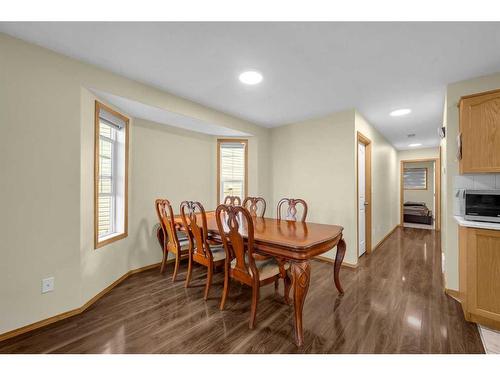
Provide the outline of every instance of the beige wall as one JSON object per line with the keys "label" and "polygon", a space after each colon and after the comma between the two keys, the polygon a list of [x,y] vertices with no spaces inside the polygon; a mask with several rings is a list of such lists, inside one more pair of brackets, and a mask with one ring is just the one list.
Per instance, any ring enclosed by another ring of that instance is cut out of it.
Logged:
{"label": "beige wall", "polygon": [[[251,134],[249,141],[249,194],[263,196],[269,202],[269,213],[273,216],[277,201],[284,196],[303,197],[310,205],[310,221],[344,225],[347,247],[346,262],[356,264],[356,198],[355,193],[356,129],[373,140],[373,246],[395,225],[397,212],[390,198],[396,191],[395,176],[396,152],[357,112],[348,110],[323,118],[269,130],[170,94],[7,36],[0,34],[0,164],[2,174],[0,188],[0,229],[2,261],[0,267],[1,333],[80,307],[127,271],[159,261],[161,255],[152,232],[155,222],[153,202],[158,195],[170,198],[176,207],[182,199],[199,199],[212,209],[215,205],[216,138],[132,118],[130,131],[129,210],[129,237],[97,250],[92,250],[93,228],[93,95],[88,89],[96,89]],[[41,278],[55,276],[55,291],[45,294],[40,293]]]}
{"label": "beige wall", "polygon": [[454,180],[458,173],[458,162],[456,156],[457,147],[456,142],[459,126],[459,114],[457,106],[459,100],[462,96],[500,88],[500,73],[472,79],[451,84],[447,86],[446,96],[445,123],[447,132],[443,150],[445,167],[443,170],[446,183],[444,199],[446,199],[445,206],[443,213],[442,234],[443,239],[442,246],[445,261],[444,265],[445,275],[445,283],[447,288],[458,290],[458,227],[453,218]]}
{"label": "beige wall", "polygon": [[86,89],[82,89],[81,190],[81,212],[80,263],[82,300],[86,301],[92,298],[96,292],[105,288],[129,270],[161,261],[161,252],[153,229],[157,221],[153,203],[156,198],[163,197],[168,198],[177,212],[181,200],[198,200],[208,209],[213,209],[215,202],[215,181],[208,183],[215,174],[213,156],[216,150],[216,143],[213,137],[135,118],[130,122],[129,167],[129,218],[128,237],[98,250],[93,250],[94,213],[93,209],[94,127],[94,103],[97,98]]}
{"label": "beige wall", "polygon": [[[273,199],[269,206],[271,211],[275,216],[276,203],[284,197],[305,199],[309,206],[308,221],[323,223],[338,224],[344,226],[344,235],[347,245],[345,261],[352,264],[357,262],[354,245],[356,236],[355,227],[353,191],[355,187],[354,175],[355,167],[353,155],[354,143],[354,110],[348,110],[322,118],[284,126],[272,129],[271,148]],[[325,255],[331,257],[335,254],[331,252]]]}
{"label": "beige wall", "polygon": [[[1,304],[0,333],[37,321],[80,306],[80,259],[79,255],[80,235],[80,88],[74,84],[75,77],[64,68],[60,58],[46,62],[37,60],[48,53],[0,34],[0,172],[0,205],[2,212],[0,216],[0,298]],[[54,292],[41,295],[41,279],[53,275],[56,281]]]}
{"label": "beige wall", "polygon": [[[372,148],[372,246],[373,248],[393,229],[399,224],[398,210],[399,202],[394,198],[398,196],[398,167],[397,152],[393,146],[372,126],[364,119],[360,113],[355,112],[355,130],[371,140]],[[354,151],[357,161],[357,147],[355,144]],[[355,205],[357,200],[356,191],[354,191],[354,198]]]}
{"label": "beige wall", "polygon": [[[447,137],[440,140],[441,172],[441,193],[440,197],[441,203],[441,234],[442,270],[444,277],[446,283],[445,265],[445,261],[446,235],[447,231],[446,218],[448,213],[447,198],[447,190],[448,186],[447,181]],[[447,119],[447,98],[445,97],[443,108],[443,126],[446,127]]]}
{"label": "beige wall", "polygon": [[[0,33],[0,123],[2,135],[0,139],[0,169],[2,173],[0,188],[0,205],[2,209],[0,220],[1,255],[0,272],[0,298],[2,305],[0,333],[8,331],[79,307],[127,271],[159,261],[160,254],[151,232],[154,221],[153,199],[158,195],[169,197],[177,204],[183,197],[204,199],[213,207],[215,200],[215,138],[196,134],[138,120],[131,122],[131,153],[129,181],[129,237],[97,250],[92,249],[93,176],[92,172],[93,150],[91,133],[93,129],[93,97],[87,89],[92,88],[252,134],[249,140],[249,193],[267,197],[271,195],[268,142],[269,130],[167,93],[10,37]],[[55,291],[41,295],[41,278],[55,276]],[[201,190],[183,168],[191,168],[207,182]],[[182,156],[188,163],[182,166]],[[189,150],[192,154],[184,157]]]}
{"label": "beige wall", "polygon": [[[397,152],[379,132],[374,129],[360,114],[353,110],[347,110],[322,118],[280,127],[272,130],[272,140],[273,206],[281,197],[300,197],[307,201],[310,209],[308,219],[315,222],[338,224],[344,226],[344,236],[347,246],[345,261],[350,264],[357,264],[357,228],[356,163],[357,148],[356,143],[356,132],[359,131],[372,140],[372,245],[374,246],[397,225],[398,215],[398,201],[393,199],[397,194]],[[333,251],[324,255],[328,257],[334,257]]]}
{"label": "beige wall", "polygon": [[410,163],[404,163],[404,168],[427,168],[427,189],[417,190],[404,190],[404,197],[403,202],[424,202],[428,208],[432,211],[433,216],[435,217],[434,196],[434,162],[414,162]]}
{"label": "beige wall", "polygon": [[420,159],[439,158],[439,147],[433,148],[425,148],[406,150],[401,150],[397,152],[398,161],[405,160],[416,160]]}

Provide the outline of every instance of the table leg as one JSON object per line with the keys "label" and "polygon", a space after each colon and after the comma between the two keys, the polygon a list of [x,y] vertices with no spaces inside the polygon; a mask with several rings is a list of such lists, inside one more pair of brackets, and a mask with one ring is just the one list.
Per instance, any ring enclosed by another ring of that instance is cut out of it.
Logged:
{"label": "table leg", "polygon": [[302,347],[304,340],[302,322],[302,315],[304,302],[308,291],[310,279],[310,266],[309,261],[293,261],[291,264],[291,271],[293,279],[294,306],[295,328],[295,339],[297,346]]}
{"label": "table leg", "polygon": [[343,294],[344,292],[340,282],[339,275],[340,270],[342,262],[343,261],[346,249],[346,245],[344,240],[340,239],[337,246],[337,251],[334,266],[334,280],[336,287],[340,294]]}

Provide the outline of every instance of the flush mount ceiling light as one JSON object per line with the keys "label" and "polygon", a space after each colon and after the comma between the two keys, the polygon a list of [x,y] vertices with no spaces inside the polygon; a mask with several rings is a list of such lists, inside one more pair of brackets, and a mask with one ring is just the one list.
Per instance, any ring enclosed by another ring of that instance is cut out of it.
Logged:
{"label": "flush mount ceiling light", "polygon": [[411,109],[405,108],[406,109],[402,109],[392,110],[394,111],[390,112],[390,116],[395,117],[404,116],[409,114],[410,112],[411,114]]}
{"label": "flush mount ceiling light", "polygon": [[260,83],[263,79],[263,77],[261,73],[257,71],[249,70],[250,71],[245,71],[240,74],[239,76],[239,80],[243,83],[249,85],[255,85]]}
{"label": "flush mount ceiling light", "polygon": [[410,147],[415,147],[422,146],[422,144],[420,143],[414,143],[407,145]]}

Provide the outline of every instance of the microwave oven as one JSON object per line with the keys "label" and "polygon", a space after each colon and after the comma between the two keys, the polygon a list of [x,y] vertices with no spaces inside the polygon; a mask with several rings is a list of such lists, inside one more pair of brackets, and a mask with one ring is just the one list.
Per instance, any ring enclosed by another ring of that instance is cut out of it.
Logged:
{"label": "microwave oven", "polygon": [[465,190],[465,219],[475,221],[496,222],[500,222],[500,190]]}

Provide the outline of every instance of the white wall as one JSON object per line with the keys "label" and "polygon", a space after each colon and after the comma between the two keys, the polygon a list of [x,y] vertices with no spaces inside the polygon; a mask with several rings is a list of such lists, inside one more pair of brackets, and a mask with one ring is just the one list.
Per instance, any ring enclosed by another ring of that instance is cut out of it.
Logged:
{"label": "white wall", "polygon": [[[129,237],[96,250],[92,250],[93,164],[93,97],[87,89],[93,88],[254,135],[249,140],[249,193],[270,196],[268,139],[269,130],[156,89],[71,59],[0,33],[0,172],[0,205],[2,212],[0,219],[1,256],[0,271],[0,298],[1,302],[0,334],[79,307],[129,270],[158,262],[161,254],[151,234],[154,218],[154,199],[156,195],[171,198],[176,205],[183,197],[205,199],[212,208],[215,201],[215,139],[137,120],[131,122],[129,188]],[[55,276],[55,291],[41,295],[41,278]],[[195,171],[205,183],[201,190],[186,173],[186,168]]]}
{"label": "white wall", "polygon": [[456,142],[459,126],[459,113],[457,105],[462,96],[483,92],[500,88],[500,73],[499,73],[450,84],[447,86],[445,115],[446,135],[446,141],[442,143],[444,147],[442,151],[445,155],[443,159],[446,166],[443,171],[445,174],[445,194],[444,199],[446,199],[443,215],[442,232],[442,247],[445,259],[445,283],[447,288],[457,290],[459,286],[458,282],[459,278],[458,269],[458,227],[453,218],[454,204],[455,180],[458,173],[458,161],[456,157],[457,146]]}
{"label": "white wall", "polygon": [[[399,177],[398,172],[398,165],[397,152],[393,146],[372,126],[366,121],[360,113],[355,112],[355,131],[360,133],[371,140],[372,148],[372,247],[374,248],[393,228],[399,224],[399,201],[394,198],[398,196],[399,188],[398,181]],[[357,161],[357,147],[355,144],[354,151]],[[354,191],[354,202],[357,201],[356,191]]]}

